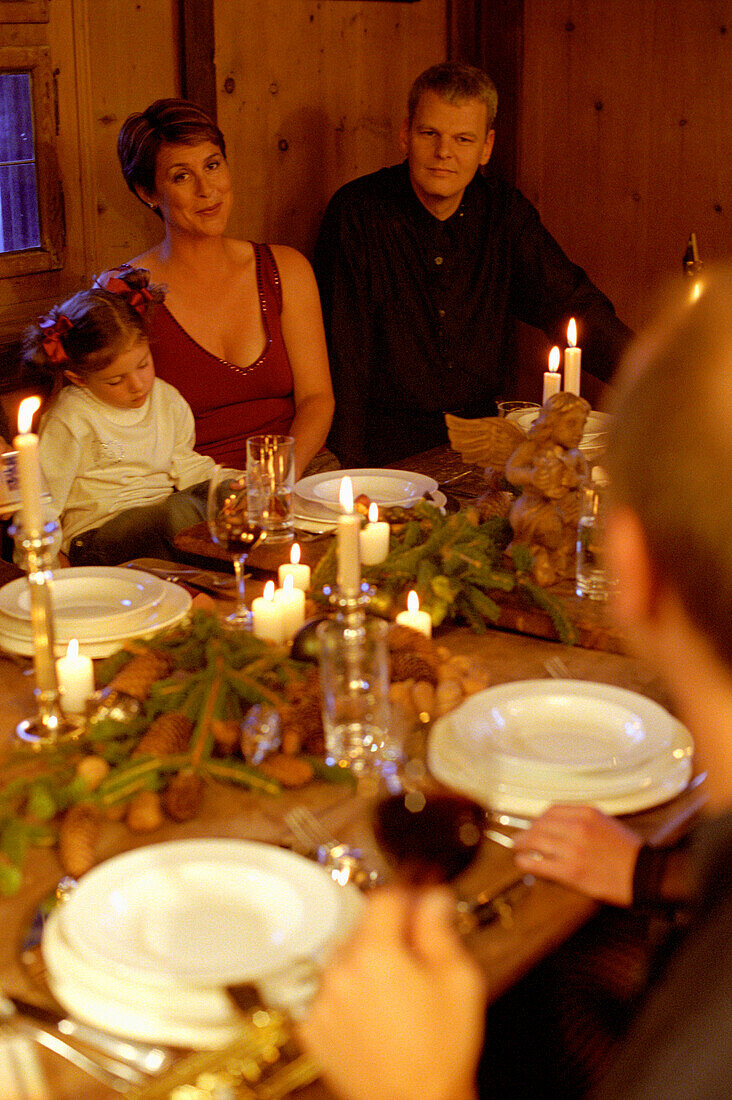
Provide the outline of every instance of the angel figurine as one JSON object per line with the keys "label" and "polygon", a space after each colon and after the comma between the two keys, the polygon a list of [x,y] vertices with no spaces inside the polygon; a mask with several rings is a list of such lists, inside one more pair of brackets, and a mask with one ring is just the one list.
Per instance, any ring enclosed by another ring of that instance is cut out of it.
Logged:
{"label": "angel figurine", "polygon": [[591,405],[582,398],[569,392],[561,392],[549,398],[528,431],[526,438],[513,452],[505,464],[505,478],[523,492],[511,506],[509,514],[515,541],[529,546],[534,557],[533,573],[538,585],[549,586],[561,578],[573,575],[577,528],[581,505],[581,491],[588,478],[588,463],[578,448]]}

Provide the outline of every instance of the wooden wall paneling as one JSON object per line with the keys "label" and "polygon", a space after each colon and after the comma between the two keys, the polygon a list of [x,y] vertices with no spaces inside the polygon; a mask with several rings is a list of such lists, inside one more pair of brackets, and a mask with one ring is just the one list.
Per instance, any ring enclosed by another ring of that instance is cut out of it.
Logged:
{"label": "wooden wall paneling", "polygon": [[519,182],[561,244],[610,296],[620,314],[633,328],[643,324],[653,306],[660,283],[678,274],[688,233],[695,229],[704,258],[711,261],[731,252],[729,211],[732,171],[727,138],[732,129],[732,67],[730,60],[731,0],[612,0],[526,0]]}
{"label": "wooden wall paneling", "polygon": [[97,178],[98,252],[95,271],[118,264],[147,248],[160,237],[159,220],[130,193],[122,177],[116,152],[116,141],[120,126],[129,114],[143,110],[157,98],[181,95],[180,66],[180,33],[178,0],[136,0],[135,4],[113,0],[93,0],[89,5],[89,37],[93,45],[90,56],[90,69],[93,100],[93,149]]}
{"label": "wooden wall paneling", "polygon": [[180,0],[181,85],[183,97],[196,103],[207,111],[213,119],[217,118],[214,9],[214,0]]}
{"label": "wooden wall paneling", "polygon": [[332,193],[345,181],[400,159],[397,138],[410,83],[421,70],[446,56],[446,0],[424,0],[410,4],[318,0],[215,0],[215,14],[219,125],[225,134],[238,200],[230,230],[237,235],[291,244],[310,254],[323,210]]}
{"label": "wooden wall paneling", "polygon": [[495,126],[496,138],[492,159],[504,178],[515,182],[517,169],[522,83],[524,0],[451,0],[449,10],[450,58],[466,61],[483,69],[492,77],[499,93],[499,108]]}

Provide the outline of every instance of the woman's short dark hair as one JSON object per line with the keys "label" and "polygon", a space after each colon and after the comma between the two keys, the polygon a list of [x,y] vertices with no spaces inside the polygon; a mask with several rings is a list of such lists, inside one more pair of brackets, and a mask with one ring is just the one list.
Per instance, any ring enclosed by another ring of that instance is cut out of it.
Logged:
{"label": "woman's short dark hair", "polygon": [[192,145],[209,141],[218,147],[225,157],[225,141],[222,133],[216,124],[205,111],[194,103],[182,99],[167,98],[157,100],[142,112],[130,115],[123,124],[118,135],[117,150],[123,174],[129,188],[136,196],[138,187],[149,193],[155,189],[155,174],[158,154],[162,144],[181,144]]}

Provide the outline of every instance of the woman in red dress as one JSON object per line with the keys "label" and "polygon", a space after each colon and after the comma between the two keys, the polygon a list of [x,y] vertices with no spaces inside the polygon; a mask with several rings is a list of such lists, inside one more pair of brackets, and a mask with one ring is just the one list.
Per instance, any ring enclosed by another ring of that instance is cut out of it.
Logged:
{"label": "woman in red dress", "polygon": [[310,265],[303,255],[288,246],[257,244],[224,236],[234,197],[222,133],[208,115],[196,105],[183,100],[162,99],[124,121],[117,145],[123,173],[130,189],[163,220],[164,239],[129,262],[150,271],[152,280],[167,287],[166,299],[152,319],[150,342],[158,375],[179,389],[194,411],[198,450],[226,466],[245,467],[245,438],[263,431],[290,434],[295,438],[296,477],[325,443],[333,412],[333,399],[318,291]]}

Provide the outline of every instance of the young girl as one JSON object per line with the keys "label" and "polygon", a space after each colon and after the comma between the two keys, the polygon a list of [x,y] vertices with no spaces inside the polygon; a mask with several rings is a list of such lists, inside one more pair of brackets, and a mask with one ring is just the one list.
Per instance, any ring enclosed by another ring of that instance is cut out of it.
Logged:
{"label": "young girl", "polygon": [[173,542],[176,532],[205,518],[208,481],[215,465],[212,459],[196,453],[192,410],[175,388],[156,378],[146,332],[146,315],[151,304],[163,300],[163,291],[149,284],[149,272],[125,267],[120,277],[107,278],[106,286],[80,292],[29,329],[24,344],[24,366],[30,379],[51,392],[41,424],[39,450],[41,467],[62,528],[61,549],[72,565],[111,565],[140,556],[174,559],[178,557]]}

